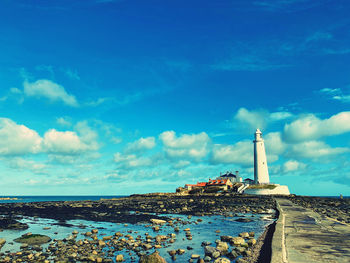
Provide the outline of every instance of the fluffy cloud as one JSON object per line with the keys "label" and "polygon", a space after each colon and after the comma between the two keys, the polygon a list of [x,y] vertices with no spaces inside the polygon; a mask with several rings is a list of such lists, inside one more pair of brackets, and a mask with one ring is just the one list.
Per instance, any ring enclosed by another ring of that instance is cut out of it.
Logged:
{"label": "fluffy cloud", "polygon": [[135,168],[144,167],[150,166],[153,162],[151,158],[149,157],[137,157],[136,155],[132,154],[128,155],[124,155],[118,152],[119,153],[114,154],[114,163],[115,161],[118,165],[118,168],[125,169]]}
{"label": "fluffy cloud", "polygon": [[20,155],[33,153],[37,153],[41,151],[41,147],[42,139],[36,131],[30,129],[23,125],[16,124],[16,123],[9,119],[4,118],[0,118],[0,155]]}
{"label": "fluffy cloud", "polygon": [[264,129],[267,125],[268,124],[272,122],[284,120],[292,117],[293,115],[291,113],[282,111],[283,112],[275,112],[271,113],[266,110],[254,110],[250,111],[245,108],[240,108],[237,112],[234,117],[234,121],[238,122],[240,125],[240,127],[244,126],[248,128],[252,131],[256,129],[257,128]]}
{"label": "fluffy cloud", "polygon": [[161,140],[164,145],[164,150],[168,157],[177,159],[186,158],[197,160],[199,160],[207,155],[208,151],[208,147],[210,142],[209,136],[204,132],[196,134],[184,134],[178,137],[174,131],[165,131],[159,135],[159,139]]}
{"label": "fluffy cloud", "polygon": [[88,125],[87,121],[80,121],[82,122],[78,122],[75,126],[75,130],[79,133],[79,137],[81,140],[86,146],[88,150],[97,150],[99,147],[99,145],[97,141],[98,133],[91,129],[92,128]]}
{"label": "fluffy cloud", "polygon": [[271,132],[264,136],[266,151],[270,154],[274,154],[278,155],[283,153],[286,150],[287,146],[283,141],[280,132]]}
{"label": "fluffy cloud", "polygon": [[35,173],[43,173],[47,167],[47,165],[43,163],[36,162],[32,160],[28,160],[18,157],[14,158],[12,158],[8,161],[11,168],[17,169],[20,170],[29,170]]}
{"label": "fluffy cloud", "polygon": [[322,89],[318,92],[325,94],[331,98],[335,100],[337,100],[346,103],[350,102],[350,94],[344,94],[342,90],[338,88],[334,89],[326,88]]}
{"label": "fluffy cloud", "polygon": [[49,80],[44,79],[40,79],[32,83],[25,81],[23,85],[24,87],[24,94],[27,96],[42,98],[46,98],[52,101],[60,101],[69,106],[75,107],[79,106],[79,105],[74,95],[68,94],[64,88],[64,87]]}
{"label": "fluffy cloud", "polygon": [[56,119],[57,124],[61,125],[62,126],[66,126],[68,127],[72,125],[70,121],[66,118],[62,117],[60,117]]}
{"label": "fluffy cloud", "polygon": [[306,141],[308,142],[304,142],[296,144],[291,145],[287,155],[290,156],[302,158],[309,158],[314,159],[322,157],[326,157],[334,155],[343,154],[341,153],[349,152],[348,148],[341,147],[337,147],[333,148],[325,143],[321,141]]}
{"label": "fluffy cloud", "polygon": [[52,129],[45,133],[44,138],[43,145],[45,150],[50,153],[63,154],[77,154],[85,151],[89,149],[89,147],[81,141],[81,140],[75,132],[69,131],[62,132],[54,129]]}
{"label": "fluffy cloud", "polygon": [[134,142],[128,144],[125,150],[127,152],[140,152],[154,148],[156,144],[155,142],[155,138],[153,137],[149,137],[145,138],[141,138]]}
{"label": "fluffy cloud", "polygon": [[288,142],[298,142],[310,140],[315,140],[325,136],[337,135],[348,132],[350,131],[350,112],[341,112],[335,115],[334,115],[328,119],[321,120],[314,115],[310,114],[304,116],[297,120],[285,125],[283,133],[283,139]]}
{"label": "fluffy cloud", "polygon": [[75,126],[75,130],[78,132],[72,131],[64,131],[64,132],[53,129],[50,130],[45,133],[43,143],[43,147],[46,152],[56,154],[64,154],[71,155],[83,153],[83,152],[96,150],[100,147],[97,142],[97,133],[91,129],[88,125],[86,121],[81,121],[83,122],[78,122]]}
{"label": "fluffy cloud", "polygon": [[17,124],[10,119],[0,118],[0,155],[19,155],[43,153],[58,154],[77,154],[89,151],[97,150],[99,146],[97,142],[97,134],[88,126],[86,122],[81,122],[76,125],[77,132],[73,131],[64,131],[64,132],[51,129],[44,134],[43,138],[35,131],[30,129],[26,126]]}
{"label": "fluffy cloud", "polygon": [[285,174],[286,173],[294,171],[301,170],[305,169],[306,165],[303,163],[299,162],[295,160],[289,160],[283,164],[282,170]]}
{"label": "fluffy cloud", "polygon": [[253,143],[250,141],[242,141],[233,145],[229,145],[215,144],[213,147],[211,159],[212,163],[217,164],[239,164],[245,166],[253,165]]}

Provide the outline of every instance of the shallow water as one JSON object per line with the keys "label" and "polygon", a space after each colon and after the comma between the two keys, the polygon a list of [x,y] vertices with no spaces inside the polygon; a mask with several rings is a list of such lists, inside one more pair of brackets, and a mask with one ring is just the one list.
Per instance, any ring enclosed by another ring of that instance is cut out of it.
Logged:
{"label": "shallow water", "polygon": [[[43,234],[55,239],[61,239],[69,237],[74,229],[80,232],[75,240],[88,238],[82,234],[95,228],[99,229],[98,236],[100,240],[105,235],[114,235],[115,232],[120,232],[125,235],[129,234],[135,238],[139,235],[144,239],[146,233],[149,233],[153,238],[157,235],[167,235],[171,233],[176,233],[176,241],[169,245],[158,250],[161,256],[165,258],[167,262],[171,262],[171,258],[166,251],[180,249],[184,249],[187,251],[182,255],[177,255],[177,262],[187,262],[192,254],[198,254],[204,257],[204,250],[201,244],[204,241],[209,241],[215,247],[215,240],[220,238],[221,235],[237,236],[240,232],[249,232],[254,231],[256,240],[262,234],[266,226],[273,222],[269,214],[241,214],[232,217],[216,216],[204,216],[200,217],[194,216],[190,219],[182,215],[171,215],[167,214],[163,216],[174,218],[180,218],[189,224],[176,224],[181,229],[177,234],[172,227],[164,225],[156,233],[150,226],[150,224],[138,224],[134,225],[128,224],[129,225],[105,222],[98,222],[82,220],[70,220],[65,223],[73,225],[72,227],[67,226],[57,225],[58,221],[49,219],[25,217],[19,221],[28,224],[29,228],[25,230],[5,230],[0,233],[0,238],[5,238],[7,242],[0,251],[2,252],[7,251],[14,252],[20,250],[20,244],[12,241],[25,233],[30,232],[34,234]],[[138,258],[133,251],[122,250],[115,254],[123,254],[126,262],[131,262],[131,256]],[[242,216],[253,219],[252,222],[245,223],[233,221]],[[190,228],[193,240],[187,240],[186,235],[185,228]],[[44,227],[51,227],[47,230],[43,230]],[[154,249],[147,251],[152,254]],[[202,219],[202,222],[197,222],[198,219]],[[187,250],[188,247],[192,247],[192,250]],[[47,248],[48,244],[41,246]],[[215,232],[220,229],[220,233]]]}

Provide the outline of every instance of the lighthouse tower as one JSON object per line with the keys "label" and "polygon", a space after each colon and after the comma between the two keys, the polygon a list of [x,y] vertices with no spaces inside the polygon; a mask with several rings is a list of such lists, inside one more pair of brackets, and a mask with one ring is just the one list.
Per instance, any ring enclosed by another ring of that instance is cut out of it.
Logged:
{"label": "lighthouse tower", "polygon": [[264,141],[262,138],[262,133],[258,128],[255,133],[254,148],[254,180],[255,184],[269,184],[269,176],[267,162]]}

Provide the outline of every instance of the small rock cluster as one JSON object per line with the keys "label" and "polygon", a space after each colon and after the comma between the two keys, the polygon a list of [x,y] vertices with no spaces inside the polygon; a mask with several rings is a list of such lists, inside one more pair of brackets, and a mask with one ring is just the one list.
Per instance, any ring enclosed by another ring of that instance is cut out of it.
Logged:
{"label": "small rock cluster", "polygon": [[344,223],[350,223],[350,199],[344,199],[321,197],[299,196],[292,196],[288,198],[293,202],[297,204],[306,208],[309,208],[320,214],[337,220]]}

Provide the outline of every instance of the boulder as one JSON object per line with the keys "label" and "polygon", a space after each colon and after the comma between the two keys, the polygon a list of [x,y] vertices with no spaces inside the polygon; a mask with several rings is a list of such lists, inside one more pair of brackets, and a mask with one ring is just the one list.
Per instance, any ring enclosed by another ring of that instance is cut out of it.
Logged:
{"label": "boulder", "polygon": [[118,255],[116,257],[116,262],[123,262],[124,260],[124,258],[122,254]]}
{"label": "boulder", "polygon": [[6,242],[6,240],[2,238],[0,238],[0,250],[2,247]]}
{"label": "boulder", "polygon": [[32,234],[28,235],[28,233],[27,233],[16,239],[13,240],[16,242],[21,243],[25,243],[29,245],[38,245],[50,242],[51,240],[51,238],[47,236],[39,234]]}
{"label": "boulder", "polygon": [[158,254],[157,250],[156,252],[155,252],[150,255],[145,255],[141,256],[140,261],[139,259],[139,263],[166,263],[166,260]]}
{"label": "boulder", "polygon": [[230,243],[236,246],[240,246],[245,243],[245,240],[241,237],[233,237],[230,242],[232,242]]}
{"label": "boulder", "polygon": [[165,220],[157,219],[150,219],[151,223],[158,225],[161,225],[166,223],[166,221]]}
{"label": "boulder", "polygon": [[245,238],[249,238],[250,236],[248,232],[243,232],[239,234],[240,237]]}
{"label": "boulder", "polygon": [[226,258],[218,258],[213,262],[216,263],[230,263],[230,260]]}
{"label": "boulder", "polygon": [[207,255],[211,257],[212,257],[212,254],[217,251],[216,248],[215,248],[211,246],[205,246],[204,249],[205,255]]}
{"label": "boulder", "polygon": [[217,244],[216,249],[222,254],[220,255],[225,255],[227,253],[228,249],[229,248],[227,243],[226,242],[218,241]]}

